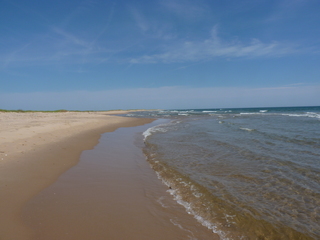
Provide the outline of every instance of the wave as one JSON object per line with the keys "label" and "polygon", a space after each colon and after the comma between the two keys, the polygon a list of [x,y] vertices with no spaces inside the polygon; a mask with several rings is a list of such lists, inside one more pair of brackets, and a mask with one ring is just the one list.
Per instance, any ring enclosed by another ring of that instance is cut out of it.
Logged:
{"label": "wave", "polygon": [[[221,129],[227,129],[231,134],[237,136],[237,131],[242,140],[244,136],[253,137],[268,134],[267,140],[273,143],[292,143],[291,137],[280,135],[276,132],[259,130],[262,125],[246,124],[247,117],[240,118],[238,114],[226,116],[226,120],[220,119],[218,114],[216,118],[196,118],[190,117],[190,121],[181,118],[173,120],[169,123],[159,125],[150,129],[144,133],[146,139],[144,152],[150,164],[164,184],[168,186],[168,191],[176,201],[183,206],[189,214],[193,215],[196,220],[206,227],[219,235],[221,239],[311,239],[312,232],[308,232],[302,227],[290,224],[284,224],[276,217],[271,217],[267,214],[263,215],[260,210],[249,203],[238,200],[232,189],[224,188],[224,182],[220,182],[214,178],[206,178],[201,169],[211,169],[205,161],[198,160],[205,155],[209,159],[215,155],[217,159],[216,167],[224,162],[229,156],[222,151],[217,147],[212,155],[204,150],[207,145],[201,144],[201,139],[205,140],[209,135],[205,131],[204,119],[216,135],[220,134]],[[255,160],[266,159],[265,155],[256,155],[250,151],[243,151],[242,144],[235,153],[241,153],[237,156]],[[251,116],[253,120],[260,123],[261,119],[273,119],[273,115],[282,116],[278,113],[259,113],[262,117]],[[202,147],[192,155],[192,146],[197,144]],[[159,132],[159,140],[156,135],[152,139],[147,137],[157,132]],[[269,145],[263,145],[262,153],[267,150]],[[241,133],[240,129],[249,132],[256,131],[250,134]],[[249,181],[245,173],[245,180],[252,184],[254,179]],[[230,145],[230,152],[238,145]],[[281,212],[285,218],[287,214],[283,208]],[[248,195],[249,202],[256,200]],[[275,118],[281,122],[285,117]],[[208,145],[211,150],[213,139]],[[288,161],[281,161],[281,167]],[[235,175],[231,178],[241,177],[243,175]],[[182,145],[187,146],[186,151],[183,150]],[[189,164],[193,168],[184,168]],[[216,146],[223,146],[218,141]],[[193,141],[194,143],[189,145],[185,144]],[[220,162],[220,154],[224,160]],[[268,196],[266,191],[262,197]],[[234,124],[230,129],[229,124]],[[253,126],[247,129],[245,126]],[[272,165],[272,169],[278,169]],[[213,124],[224,124],[219,126]],[[193,169],[197,170],[192,174]],[[198,124],[195,120],[200,121]],[[163,134],[160,132],[168,132]]]}
{"label": "wave", "polygon": [[242,207],[234,204],[229,201],[226,201],[225,196],[222,198],[213,194],[200,184],[193,180],[188,176],[171,167],[162,161],[157,160],[159,156],[153,151],[155,146],[146,142],[146,147],[144,151],[148,161],[160,180],[168,187],[168,191],[173,197],[176,202],[184,207],[189,214],[193,215],[198,222],[220,236],[221,240],[236,239],[306,239],[311,240],[312,238],[287,226],[276,225],[263,218],[254,208],[249,207],[245,209],[241,209]]}
{"label": "wave", "polygon": [[173,126],[180,123],[180,121],[170,121],[170,122],[162,124],[157,125],[148,129],[144,132],[142,134],[144,137],[144,142],[150,136],[155,133],[161,132],[164,133],[170,130],[169,126]]}
{"label": "wave", "polygon": [[305,117],[316,118],[320,119],[320,113],[312,112],[307,112],[305,113],[286,114],[280,114],[284,116],[299,117]]}
{"label": "wave", "polygon": [[143,131],[144,141],[146,141],[146,139],[154,133],[157,132],[164,132],[168,131],[164,128],[162,127],[166,125],[167,124],[160,124],[162,125],[155,126],[148,129],[144,132]]}
{"label": "wave", "polygon": [[262,112],[240,112],[240,115],[261,115],[264,113]]}
{"label": "wave", "polygon": [[150,148],[146,147],[144,151],[148,161],[153,169],[156,173],[158,177],[169,189],[167,190],[176,202],[181,205],[186,209],[187,213],[193,215],[196,220],[204,226],[211,230],[213,232],[219,235],[222,240],[231,240],[223,230],[219,229],[218,225],[215,224],[201,215],[202,215],[198,210],[198,206],[202,201],[190,201],[190,197],[197,200],[203,200],[204,195],[198,191],[198,187],[196,187],[197,184],[193,182],[188,178],[182,175],[177,171],[167,166],[163,163],[156,160],[156,154],[149,152]]}
{"label": "wave", "polygon": [[255,129],[245,128],[239,128],[242,130],[252,132],[250,131],[255,131]]}

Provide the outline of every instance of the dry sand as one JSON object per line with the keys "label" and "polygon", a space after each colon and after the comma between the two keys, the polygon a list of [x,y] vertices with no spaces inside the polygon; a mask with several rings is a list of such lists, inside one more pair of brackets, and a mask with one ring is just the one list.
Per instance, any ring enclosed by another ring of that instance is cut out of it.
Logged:
{"label": "dry sand", "polygon": [[113,131],[119,127],[136,126],[153,121],[150,119],[144,119],[126,118],[110,115],[124,112],[77,112],[55,113],[43,113],[39,112],[31,113],[5,113],[1,112],[0,115],[0,226],[0,240],[7,240],[12,239],[17,240],[30,239],[31,233],[29,229],[24,225],[21,219],[21,211],[25,203],[45,188],[50,185],[64,172],[73,166],[78,162],[81,152],[84,150],[93,148],[97,144],[100,137],[101,133]]}

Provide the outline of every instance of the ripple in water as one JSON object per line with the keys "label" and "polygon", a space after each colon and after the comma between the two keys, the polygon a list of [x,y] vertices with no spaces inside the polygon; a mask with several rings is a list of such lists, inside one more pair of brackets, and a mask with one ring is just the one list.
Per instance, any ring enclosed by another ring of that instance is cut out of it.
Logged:
{"label": "ripple in water", "polygon": [[319,118],[313,116],[319,115],[319,111],[311,113],[309,108],[307,116],[299,110],[294,109],[282,111],[266,109],[258,110],[253,114],[241,114],[235,111],[223,111],[228,113],[222,114],[215,110],[207,110],[198,116],[194,110],[189,116],[171,116],[176,120],[154,129],[146,138],[146,147],[145,152],[150,163],[159,176],[168,187],[170,192],[179,203],[185,206],[186,210],[206,226],[219,234],[222,239],[320,239],[320,137]]}

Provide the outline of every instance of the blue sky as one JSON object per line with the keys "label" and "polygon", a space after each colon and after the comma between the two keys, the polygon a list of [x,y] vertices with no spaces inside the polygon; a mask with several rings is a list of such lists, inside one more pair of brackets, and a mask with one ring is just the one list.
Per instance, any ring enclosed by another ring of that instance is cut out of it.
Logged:
{"label": "blue sky", "polygon": [[62,109],[95,110],[112,109],[161,108],[201,108],[320,105],[320,2],[316,0],[180,0],[119,0],[115,1],[101,0],[31,0],[0,0],[0,108],[45,110]]}

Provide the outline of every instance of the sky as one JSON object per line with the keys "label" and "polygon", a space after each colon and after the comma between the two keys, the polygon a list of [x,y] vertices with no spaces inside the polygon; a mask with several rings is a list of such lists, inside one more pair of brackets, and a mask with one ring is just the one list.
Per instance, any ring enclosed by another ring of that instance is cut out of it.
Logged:
{"label": "sky", "polygon": [[65,109],[74,110],[145,109],[223,108],[252,107],[301,106],[320,106],[320,1],[316,0],[127,0],[0,0],[0,109],[47,110]]}

